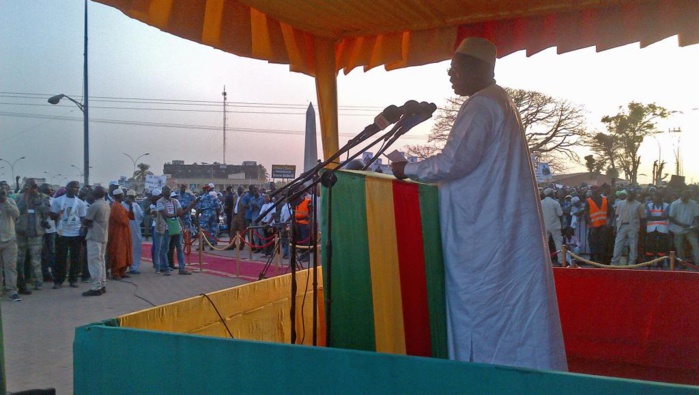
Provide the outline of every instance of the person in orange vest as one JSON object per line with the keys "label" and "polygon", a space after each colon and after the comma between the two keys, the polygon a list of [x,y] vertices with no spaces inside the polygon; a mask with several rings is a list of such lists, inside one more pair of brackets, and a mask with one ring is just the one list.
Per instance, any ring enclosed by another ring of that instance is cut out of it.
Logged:
{"label": "person in orange vest", "polygon": [[[669,237],[669,204],[663,201],[663,194],[658,191],[654,192],[652,201],[646,204],[646,214],[647,218],[646,233],[646,256],[651,260],[661,256],[667,256]],[[660,262],[657,267],[662,268],[667,262]]]}
{"label": "person in orange vest", "polygon": [[[297,235],[297,241],[298,245],[306,246],[310,245],[310,216],[312,205],[310,196],[306,194],[300,204],[296,207],[295,212]],[[308,253],[308,249],[301,252],[299,260],[302,262],[309,262]]]}
{"label": "person in orange vest", "polygon": [[613,208],[608,202],[607,198],[601,194],[598,185],[590,187],[591,195],[586,201],[585,212],[589,229],[588,241],[590,249],[590,256],[592,261],[600,263],[603,262],[606,252],[606,247],[608,243],[606,234],[608,226],[610,227],[613,216]]}

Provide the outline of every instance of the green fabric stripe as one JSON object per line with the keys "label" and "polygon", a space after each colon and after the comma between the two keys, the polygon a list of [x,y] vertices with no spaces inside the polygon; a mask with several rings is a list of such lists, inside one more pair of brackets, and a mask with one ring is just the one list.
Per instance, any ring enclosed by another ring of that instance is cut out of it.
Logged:
{"label": "green fabric stripe", "polygon": [[420,184],[419,190],[425,262],[425,274],[427,285],[427,294],[429,311],[432,357],[443,358],[448,358],[447,345],[446,310],[444,283],[445,279],[439,218],[439,204],[437,187],[430,185]]}
{"label": "green fabric stripe", "polygon": [[[328,346],[371,351],[375,351],[375,340],[370,266],[369,259],[365,194],[365,176],[348,172],[336,171],[338,180],[332,191],[332,254],[330,287],[328,287],[328,279],[326,263],[323,268],[326,298],[330,289],[331,316],[330,333]],[[322,222],[323,262],[327,263],[327,188],[322,188],[322,203],[324,207]]]}

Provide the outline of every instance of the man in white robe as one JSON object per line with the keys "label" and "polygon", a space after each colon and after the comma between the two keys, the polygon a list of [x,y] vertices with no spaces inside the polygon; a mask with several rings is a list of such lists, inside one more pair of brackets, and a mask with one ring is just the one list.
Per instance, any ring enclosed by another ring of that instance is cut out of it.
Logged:
{"label": "man in white robe", "polygon": [[457,360],[549,370],[567,370],[567,366],[550,259],[547,246],[538,192],[524,132],[517,109],[504,89],[495,84],[494,73],[496,50],[491,42],[478,38],[466,38],[454,54],[449,74],[455,94],[468,97],[461,108],[442,152],[423,161],[412,163],[401,162],[392,164],[393,173],[398,177],[436,183],[439,189],[440,221],[444,257],[449,357]]}
{"label": "man in white robe", "polygon": [[132,250],[132,266],[129,272],[131,274],[140,274],[140,266],[142,254],[142,240],[141,223],[143,222],[145,215],[140,205],[135,201],[136,195],[136,191],[132,189],[127,192],[127,199],[121,203],[128,210],[129,216],[129,223],[131,236]]}

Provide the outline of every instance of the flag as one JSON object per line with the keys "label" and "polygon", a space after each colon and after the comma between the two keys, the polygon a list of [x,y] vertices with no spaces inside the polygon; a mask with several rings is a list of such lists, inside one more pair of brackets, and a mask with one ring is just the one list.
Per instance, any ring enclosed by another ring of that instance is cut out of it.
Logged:
{"label": "flag", "polygon": [[[332,193],[332,242],[333,252],[329,277],[324,265],[325,290],[330,286],[331,316],[329,346],[408,355],[446,358],[446,313],[437,188],[431,185],[400,181],[393,177],[372,173],[340,171]],[[324,223],[322,236],[327,239],[327,223]],[[323,188],[323,202],[327,204],[327,189]]]}

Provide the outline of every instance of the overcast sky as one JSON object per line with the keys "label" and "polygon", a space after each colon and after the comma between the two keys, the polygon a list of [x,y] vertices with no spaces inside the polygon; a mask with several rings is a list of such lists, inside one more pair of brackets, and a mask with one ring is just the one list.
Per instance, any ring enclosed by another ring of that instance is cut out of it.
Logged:
{"label": "overcast sky", "polygon": [[[129,18],[113,8],[89,2],[89,63],[91,182],[103,182],[131,175],[133,163],[124,153],[135,158],[148,152],[139,162],[148,163],[156,175],[162,173],[163,163],[178,159],[187,163],[223,161],[223,86],[228,94],[226,163],[238,164],[251,159],[270,169],[272,164],[294,164],[302,168],[306,106],[311,102],[317,109],[314,80],[310,76],[289,72],[287,66],[242,58],[167,34]],[[83,165],[83,135],[82,112],[67,99],[52,107],[45,99],[61,92],[81,102],[83,83],[83,0],[0,0],[0,158],[13,162],[23,156],[14,166],[15,175],[49,178],[50,182],[65,184],[66,178],[77,180]],[[679,48],[675,37],[640,50],[638,43],[600,53],[591,48],[557,56],[553,48],[527,59],[522,52],[498,60],[496,78],[501,86],[533,90],[584,105],[589,113],[590,130],[603,130],[599,120],[603,115],[614,115],[630,101],[652,102],[680,112],[659,125],[662,130],[681,128],[682,134],[665,133],[643,144],[640,182],[649,182],[652,162],[660,155],[674,171],[673,145],[680,139],[684,171],[688,182],[699,182],[699,160],[693,152],[699,144],[699,111],[691,111],[699,106],[697,68],[699,64],[699,45]],[[358,68],[348,75],[340,74],[338,84],[341,144],[364,128],[384,107],[411,99],[434,102],[440,107],[452,93],[444,63],[386,72],[381,68],[365,72]],[[432,123],[425,122],[399,141],[396,147],[424,142]],[[0,160],[0,179],[11,179],[9,164]],[[571,170],[581,170],[580,165],[571,164]]]}

